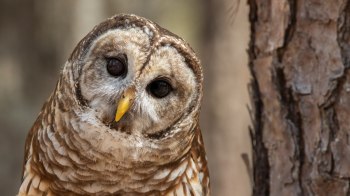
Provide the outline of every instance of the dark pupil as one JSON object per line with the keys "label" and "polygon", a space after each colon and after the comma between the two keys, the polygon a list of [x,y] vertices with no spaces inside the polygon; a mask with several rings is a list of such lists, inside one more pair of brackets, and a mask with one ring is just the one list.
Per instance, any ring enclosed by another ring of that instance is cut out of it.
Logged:
{"label": "dark pupil", "polygon": [[127,71],[126,64],[122,59],[116,58],[107,58],[107,69],[108,73],[112,75],[113,76],[121,76],[126,74],[126,69]]}
{"label": "dark pupil", "polygon": [[158,98],[162,98],[166,96],[170,93],[172,89],[169,83],[163,80],[157,80],[152,82],[151,82],[148,87],[149,88],[149,92],[154,96]]}

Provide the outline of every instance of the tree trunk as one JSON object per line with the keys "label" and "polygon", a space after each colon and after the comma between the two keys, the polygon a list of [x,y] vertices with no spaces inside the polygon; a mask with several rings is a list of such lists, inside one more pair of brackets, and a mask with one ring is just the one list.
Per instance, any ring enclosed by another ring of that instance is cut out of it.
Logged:
{"label": "tree trunk", "polygon": [[350,194],[350,105],[350,74],[349,70],[350,62],[350,1],[346,0],[249,0],[251,28],[252,32],[249,53],[252,78],[250,89],[253,108],[251,112],[253,119],[253,127],[252,136],[253,144],[254,186],[253,195],[274,195],[278,196],[295,195],[334,195],[338,196]]}

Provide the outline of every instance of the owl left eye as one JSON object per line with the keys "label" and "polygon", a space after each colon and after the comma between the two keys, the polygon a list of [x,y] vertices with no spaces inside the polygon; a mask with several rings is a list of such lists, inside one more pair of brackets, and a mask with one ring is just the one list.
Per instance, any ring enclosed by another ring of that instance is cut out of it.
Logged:
{"label": "owl left eye", "polygon": [[152,81],[148,86],[148,92],[152,95],[157,98],[162,98],[166,96],[173,90],[171,85],[165,80],[160,79],[158,80]]}
{"label": "owl left eye", "polygon": [[119,55],[121,56],[113,57],[108,57],[106,58],[107,64],[107,70],[109,74],[116,77],[121,76],[125,76],[127,72],[127,63],[126,56],[124,55]]}

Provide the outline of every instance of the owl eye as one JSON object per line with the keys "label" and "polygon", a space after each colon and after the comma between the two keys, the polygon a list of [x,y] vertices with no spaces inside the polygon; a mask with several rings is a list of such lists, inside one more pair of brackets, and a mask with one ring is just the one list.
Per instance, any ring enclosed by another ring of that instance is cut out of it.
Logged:
{"label": "owl eye", "polygon": [[166,96],[173,90],[171,86],[166,80],[160,79],[159,80],[155,80],[150,83],[147,87],[149,93],[155,97],[158,98],[162,98]]}
{"label": "owl eye", "polygon": [[127,72],[127,60],[125,55],[120,55],[116,57],[106,57],[107,65],[107,70],[110,75],[117,77],[121,76],[125,76]]}

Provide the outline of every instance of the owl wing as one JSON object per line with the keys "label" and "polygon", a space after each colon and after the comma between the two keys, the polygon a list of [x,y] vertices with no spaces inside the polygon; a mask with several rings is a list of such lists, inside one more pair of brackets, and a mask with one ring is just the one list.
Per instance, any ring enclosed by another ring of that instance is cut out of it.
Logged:
{"label": "owl wing", "polygon": [[43,114],[43,110],[45,107],[47,103],[45,103],[39,115],[34,124],[28,133],[26,138],[25,145],[24,154],[24,158],[22,170],[22,182],[23,180],[25,169],[25,167],[28,161],[32,155],[31,151],[30,150],[32,144],[32,140],[34,136],[35,135],[36,135],[40,127],[40,126],[42,119]]}
{"label": "owl wing", "polygon": [[196,138],[195,136],[196,141],[194,141],[194,144],[191,150],[191,158],[193,161],[191,165],[193,169],[198,171],[198,182],[195,183],[200,183],[200,184],[202,188],[202,195],[210,195],[210,189],[209,172],[207,163],[207,159],[203,140],[200,128],[199,129],[199,125],[196,130]]}
{"label": "owl wing", "polygon": [[208,171],[206,155],[203,141],[201,133],[199,126],[195,130],[195,135],[189,157],[188,156],[187,163],[187,167],[183,175],[181,176],[182,182],[180,183],[172,189],[168,191],[165,195],[181,195],[188,196],[192,195],[197,196],[206,196],[210,195],[210,190],[209,171]]}
{"label": "owl wing", "polygon": [[43,112],[45,107],[47,103],[45,103],[42,110],[39,115],[34,124],[28,133],[25,144],[25,152],[22,170],[22,181],[20,189],[18,194],[19,196],[34,195],[52,195],[52,194],[49,189],[49,182],[45,180],[38,174],[33,171],[31,166],[32,162],[31,163],[32,156],[35,156],[35,148],[33,148],[33,140],[36,136],[39,130],[42,123],[43,117],[45,115]]}

